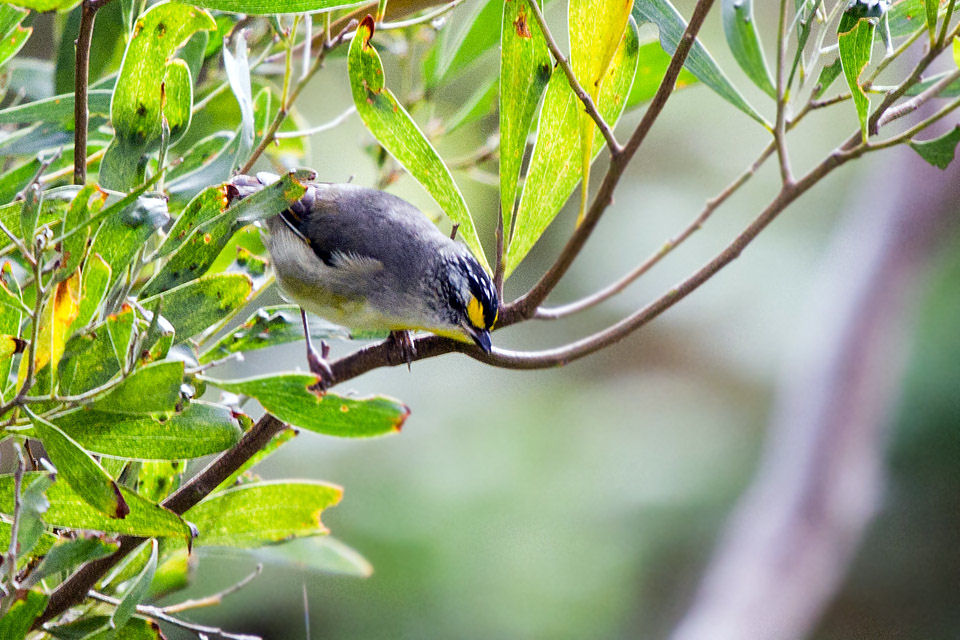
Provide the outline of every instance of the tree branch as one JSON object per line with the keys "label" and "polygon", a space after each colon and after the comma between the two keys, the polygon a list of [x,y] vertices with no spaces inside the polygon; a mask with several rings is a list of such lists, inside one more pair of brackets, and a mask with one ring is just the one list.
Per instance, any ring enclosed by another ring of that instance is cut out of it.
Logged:
{"label": "tree branch", "polygon": [[786,142],[786,135],[785,115],[787,99],[787,88],[784,84],[784,70],[787,42],[786,9],[786,0],[780,0],[777,40],[776,85],[776,117],[774,129],[774,139],[779,162],[782,184],[791,184],[793,179]]}
{"label": "tree branch", "polygon": [[555,262],[532,288],[501,313],[504,321],[512,321],[517,317],[531,318],[538,307],[565,274],[581,250],[606,209],[613,200],[613,193],[626,168],[662,111],[673,90],[678,76],[705,18],[713,4],[713,0],[699,0],[655,95],[637,127],[624,147],[622,153],[612,157],[608,170],[587,213],[566,244]]}
{"label": "tree branch", "polygon": [[[265,414],[241,439],[234,447],[224,452],[161,503],[163,507],[181,515],[209,494],[269,442],[272,437],[284,429],[286,425],[269,414]],[[86,564],[55,589],[51,594],[44,612],[33,625],[34,629],[73,606],[83,601],[96,583],[111,568],[140,544],[145,539],[132,536],[121,536],[119,549],[111,555]]]}
{"label": "tree branch", "polygon": [[73,184],[82,185],[86,182],[88,122],[89,117],[88,108],[89,60],[92,36],[97,11],[111,0],[84,0],[81,5],[81,12],[75,59],[74,155]]}

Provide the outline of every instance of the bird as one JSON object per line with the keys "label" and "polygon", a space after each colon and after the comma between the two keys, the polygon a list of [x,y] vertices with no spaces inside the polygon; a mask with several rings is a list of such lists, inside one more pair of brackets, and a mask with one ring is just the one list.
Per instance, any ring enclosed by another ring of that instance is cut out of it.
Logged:
{"label": "bird", "polygon": [[[409,366],[415,354],[409,331],[426,331],[456,340],[474,343],[487,354],[492,350],[490,332],[498,318],[500,302],[496,287],[485,269],[465,245],[450,238],[413,204],[383,191],[357,185],[309,181],[303,196],[286,210],[266,220],[263,236],[280,290],[286,299],[299,305],[307,346],[307,361],[322,390],[334,382],[325,343],[320,354],[312,346],[306,311],[354,331],[388,331]],[[245,198],[279,179],[270,173],[259,173],[254,176],[239,174],[230,179],[228,197],[232,200]]]}

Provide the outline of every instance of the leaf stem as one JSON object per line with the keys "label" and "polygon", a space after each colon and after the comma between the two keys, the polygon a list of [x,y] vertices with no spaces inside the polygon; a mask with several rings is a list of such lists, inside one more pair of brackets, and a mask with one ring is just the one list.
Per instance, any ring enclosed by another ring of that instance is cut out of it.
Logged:
{"label": "leaf stem", "polygon": [[787,99],[787,93],[784,82],[784,69],[787,43],[786,22],[786,0],[780,0],[777,39],[776,84],[776,119],[773,133],[780,167],[781,180],[783,184],[791,184],[793,179],[785,136],[785,114]]}
{"label": "leaf stem", "polygon": [[606,141],[612,156],[617,157],[623,152],[623,148],[616,139],[610,127],[603,118],[589,94],[583,88],[577,79],[569,62],[560,49],[546,23],[543,13],[535,0],[526,0],[554,58],[568,79],[571,88],[584,106],[586,111],[598,126]]}

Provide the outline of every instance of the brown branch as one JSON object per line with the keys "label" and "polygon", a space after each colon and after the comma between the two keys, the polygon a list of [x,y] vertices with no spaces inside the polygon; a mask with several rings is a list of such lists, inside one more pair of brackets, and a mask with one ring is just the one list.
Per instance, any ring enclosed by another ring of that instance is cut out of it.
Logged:
{"label": "brown branch", "polygon": [[84,0],[81,5],[81,13],[78,37],[76,43],[75,72],[74,143],[74,159],[73,178],[74,184],[83,185],[86,181],[88,124],[89,116],[88,107],[89,61],[93,30],[97,11],[111,0]]}

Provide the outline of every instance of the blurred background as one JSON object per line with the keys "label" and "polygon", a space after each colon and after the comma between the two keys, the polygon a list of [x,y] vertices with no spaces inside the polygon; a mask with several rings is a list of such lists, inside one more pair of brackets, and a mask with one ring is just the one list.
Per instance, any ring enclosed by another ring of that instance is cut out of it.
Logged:
{"label": "blurred background", "polygon": [[[401,399],[413,409],[401,435],[369,441],[344,441],[303,433],[257,467],[264,478],[305,477],[344,485],[345,498],[323,518],[333,535],[361,553],[373,568],[370,577],[319,573],[294,563],[267,563],[260,577],[217,607],[189,613],[190,620],[269,638],[719,638],[724,637],[937,638],[960,637],[960,245],[956,168],[941,173],[902,149],[866,157],[829,177],[785,212],[739,259],[674,309],[612,348],[560,369],[531,372],[496,371],[457,354],[373,372],[345,385],[356,393],[384,393]],[[604,286],[657,249],[756,157],[767,142],[767,132],[702,86],[676,93],[616,193],[616,202],[550,302],[570,301]],[[532,322],[495,334],[497,346],[528,350],[564,344],[608,325],[663,293],[722,249],[777,191],[779,175],[771,162],[681,248],[622,295],[587,313],[561,322]],[[366,147],[373,141],[355,115],[342,126],[311,138],[307,163],[325,180],[374,185],[378,177]],[[791,138],[796,171],[804,172],[857,127],[853,107],[845,105],[810,116]],[[324,123],[351,105],[345,60],[333,57],[299,100],[303,125]],[[210,594],[241,579],[258,563],[257,557],[211,553],[200,557],[194,584],[163,603]],[[507,287],[507,298],[523,292],[549,264],[573,226],[575,207],[567,207]],[[480,172],[455,173],[490,247],[499,196]],[[497,131],[495,115],[444,139],[438,151],[448,160],[469,156]],[[229,375],[306,368],[300,343],[250,357]],[[754,104],[770,106],[742,77],[725,48],[716,10],[702,33],[709,49]],[[471,72],[440,94],[438,113],[414,113],[421,124],[455,112],[474,88]],[[389,189],[435,215],[438,206],[409,178],[401,178]],[[401,91],[410,70],[386,55],[388,84]],[[640,110],[626,114],[617,129],[624,138],[639,119]],[[475,62],[477,70],[498,63],[495,52]],[[547,18],[562,25],[562,7],[556,2]],[[356,343],[337,343],[334,355],[356,348]],[[404,46],[385,34],[378,47]],[[693,2],[676,3],[689,16]],[[169,638],[192,637],[170,628]]]}

